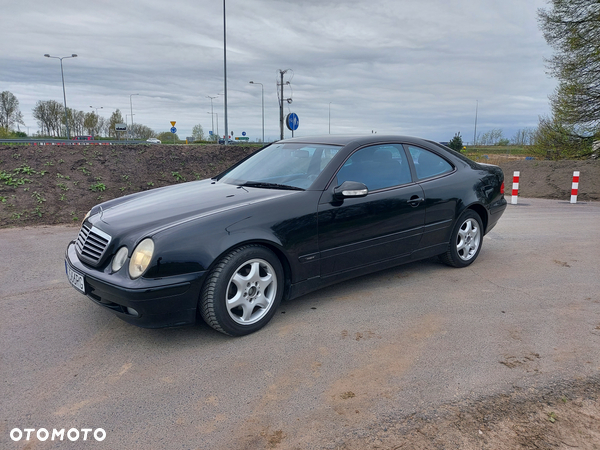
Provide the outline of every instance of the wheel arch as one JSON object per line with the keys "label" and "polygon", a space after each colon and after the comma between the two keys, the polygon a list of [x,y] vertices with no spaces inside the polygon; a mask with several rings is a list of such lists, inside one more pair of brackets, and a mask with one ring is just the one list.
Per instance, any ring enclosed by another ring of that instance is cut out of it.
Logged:
{"label": "wheel arch", "polygon": [[477,204],[473,204],[466,208],[466,210],[471,210],[478,214],[481,220],[483,226],[484,232],[484,236],[487,232],[488,220],[488,214],[487,210],[483,205],[476,203]]}
{"label": "wheel arch", "polygon": [[[239,248],[247,246],[255,245],[264,247],[273,252],[280,262],[282,266],[284,274],[284,290],[282,299],[288,298],[292,279],[292,270],[288,255],[283,250],[279,245],[271,241],[262,239],[252,239],[254,240],[241,241],[231,245],[225,249],[217,256],[214,259],[207,269],[207,273],[211,273],[214,268],[221,260],[224,257],[231,252]],[[202,284],[201,290],[203,288],[209,277],[207,277]]]}

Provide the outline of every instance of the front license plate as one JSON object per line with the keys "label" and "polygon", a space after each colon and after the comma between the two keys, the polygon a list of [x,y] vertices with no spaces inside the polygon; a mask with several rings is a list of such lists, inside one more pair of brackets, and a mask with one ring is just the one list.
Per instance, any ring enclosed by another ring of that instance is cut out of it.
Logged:
{"label": "front license plate", "polygon": [[71,269],[69,265],[65,262],[66,271],[69,281],[72,285],[74,287],[81,292],[85,294],[84,276],[78,273]]}

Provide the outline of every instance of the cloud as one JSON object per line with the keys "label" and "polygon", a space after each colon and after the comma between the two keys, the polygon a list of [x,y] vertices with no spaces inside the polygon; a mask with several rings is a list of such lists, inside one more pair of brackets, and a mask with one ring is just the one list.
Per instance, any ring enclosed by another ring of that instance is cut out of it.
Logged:
{"label": "cloud", "polygon": [[[536,8],[546,6],[542,0],[471,1],[405,0],[343,1],[299,0],[294,2],[271,0],[228,0],[227,7],[228,127],[238,135],[245,130],[253,140],[261,135],[261,88],[249,80],[264,84],[266,137],[277,139],[279,134],[277,88],[279,70],[292,69],[285,74],[285,97],[291,96],[294,103],[285,105],[285,113],[296,112],[301,122],[295,136],[327,133],[331,122],[331,133],[392,133],[416,135],[438,140],[449,140],[458,130],[465,136],[472,135],[476,101],[480,107],[478,129],[502,128],[508,138],[519,128],[535,126],[539,115],[548,113],[548,96],[557,84],[544,73],[544,57],[551,56],[536,22]],[[37,127],[31,111],[37,100],[63,100],[59,61],[42,57],[44,53],[60,56],[76,53],[79,57],[63,61],[68,106],[82,111],[102,106],[101,113],[107,117],[117,108],[130,115],[130,94],[140,93],[132,98],[135,122],[145,124],[158,132],[170,129],[170,120],[176,120],[180,136],[190,135],[192,127],[200,122],[207,132],[211,127],[210,97],[223,93],[223,25],[222,2],[202,0],[125,2],[107,1],[92,2],[27,0],[5,6],[4,16],[12,18],[3,25],[0,52],[0,90],[8,90],[17,96],[26,122],[32,133]],[[223,94],[212,100],[222,134],[224,130]]]}

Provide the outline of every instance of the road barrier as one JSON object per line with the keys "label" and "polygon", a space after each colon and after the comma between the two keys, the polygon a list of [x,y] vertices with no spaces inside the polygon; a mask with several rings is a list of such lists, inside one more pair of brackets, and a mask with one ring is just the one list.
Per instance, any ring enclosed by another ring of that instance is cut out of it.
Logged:
{"label": "road barrier", "polygon": [[580,172],[578,171],[574,171],[573,176],[572,186],[571,193],[571,198],[570,203],[572,204],[577,203],[578,188]]}
{"label": "road barrier", "polygon": [[41,146],[50,145],[57,145],[61,146],[68,145],[118,145],[141,144],[148,144],[146,141],[138,140],[76,140],[58,139],[46,138],[44,139],[0,139],[0,145],[8,145],[12,144],[25,145],[37,145]]}
{"label": "road barrier", "polygon": [[518,197],[519,183],[520,173],[519,171],[515,171],[513,175],[513,184],[512,191],[511,204],[516,205],[518,204]]}
{"label": "road barrier", "polygon": [[[513,175],[513,185],[511,195],[511,204],[516,205],[518,204],[518,193],[519,189],[520,173],[519,171],[515,171]],[[579,185],[580,171],[574,171],[573,174],[570,203],[573,204],[577,203],[578,189]]]}

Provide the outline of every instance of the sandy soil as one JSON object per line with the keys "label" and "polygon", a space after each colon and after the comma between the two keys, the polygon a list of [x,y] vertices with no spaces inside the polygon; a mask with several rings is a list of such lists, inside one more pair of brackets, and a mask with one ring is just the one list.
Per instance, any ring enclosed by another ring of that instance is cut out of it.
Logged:
{"label": "sandy soil", "polygon": [[503,168],[505,176],[505,183],[506,193],[510,194],[512,187],[512,179],[515,171],[520,171],[519,196],[533,198],[563,199],[570,200],[573,171],[580,171],[578,201],[600,201],[600,160],[574,160],[555,161],[533,160],[493,157],[488,161]]}
{"label": "sandy soil", "polygon": [[516,389],[509,393],[482,399],[461,401],[408,417],[391,417],[384,423],[361,430],[337,446],[336,450],[390,449],[414,450],[449,449],[473,450],[477,449],[504,450],[527,449],[600,449],[600,403],[598,396],[600,378],[573,381],[572,383],[561,382],[538,391]]}

